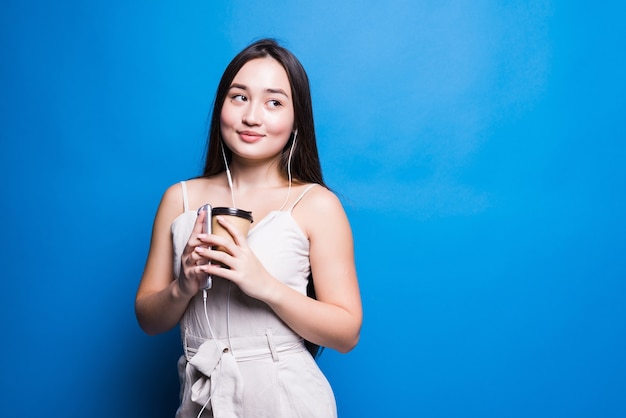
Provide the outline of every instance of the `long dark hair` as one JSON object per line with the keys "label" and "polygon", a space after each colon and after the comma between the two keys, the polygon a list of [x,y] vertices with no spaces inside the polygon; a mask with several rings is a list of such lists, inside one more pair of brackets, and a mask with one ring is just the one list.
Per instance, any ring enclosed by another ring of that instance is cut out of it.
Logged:
{"label": "long dark hair", "polygon": [[[234,78],[241,68],[252,59],[271,57],[280,63],[286,71],[290,83],[294,109],[295,127],[298,131],[296,145],[292,156],[291,167],[293,179],[298,182],[324,184],[317,147],[310,90],[308,77],[303,67],[297,58],[289,51],[272,39],[263,39],[253,43],[240,52],[229,64],[226,68],[219,83],[212,110],[210,127],[207,142],[207,149],[202,177],[209,177],[225,171],[225,167],[220,148],[223,144],[229,164],[233,154],[221,140],[220,119],[223,105]],[[293,133],[282,151],[279,162],[280,173],[287,179],[287,165],[289,157],[289,152],[293,139]]]}
{"label": "long dark hair", "polygon": [[[223,105],[233,80],[241,68],[252,59],[271,57],[280,63],[286,72],[290,83],[294,109],[295,127],[298,132],[291,163],[291,172],[294,180],[304,183],[316,183],[326,187],[324,182],[317,148],[311,97],[308,77],[303,67],[297,58],[289,51],[272,39],[262,39],[251,44],[234,57],[225,70],[219,83],[214,102],[211,117],[210,127],[208,135],[204,169],[201,177],[210,177],[225,171],[226,167],[221,152],[222,145],[228,162],[232,161],[232,152],[221,139],[220,120]],[[288,178],[287,168],[290,150],[294,138],[293,133],[283,149],[279,161],[279,170],[284,179]],[[315,357],[320,353],[320,346],[305,340],[305,344],[309,352]],[[312,275],[308,277],[307,296],[316,298]]]}

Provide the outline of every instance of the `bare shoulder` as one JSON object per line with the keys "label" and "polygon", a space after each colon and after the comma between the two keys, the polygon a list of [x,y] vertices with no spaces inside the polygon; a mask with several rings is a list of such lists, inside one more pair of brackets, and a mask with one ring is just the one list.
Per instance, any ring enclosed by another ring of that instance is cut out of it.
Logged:
{"label": "bare shoulder", "polygon": [[227,181],[225,175],[219,174],[212,177],[198,177],[185,181],[187,192],[188,202],[190,210],[195,210],[207,203],[210,203],[214,206],[218,206],[223,205],[223,202],[230,200],[230,190],[227,185]]}
{"label": "bare shoulder", "polygon": [[174,219],[184,211],[184,206],[182,184],[180,183],[175,183],[167,188],[163,194],[158,210],[157,219],[160,220],[166,224],[170,224]]}
{"label": "bare shoulder", "polygon": [[308,235],[315,232],[321,225],[332,225],[343,224],[347,226],[348,221],[343,207],[338,197],[330,190],[322,186],[316,186],[309,190],[294,210],[294,215]]}
{"label": "bare shoulder", "polygon": [[311,188],[304,197],[302,206],[308,210],[311,210],[323,214],[334,211],[339,210],[343,213],[343,208],[337,196],[332,191],[325,187],[319,185]]}
{"label": "bare shoulder", "polygon": [[185,211],[184,199],[185,191],[182,189],[185,188],[190,210],[198,207],[207,202],[200,203],[203,195],[210,194],[218,183],[214,178],[194,178],[173,184],[167,188],[163,195],[160,208],[164,209],[169,213],[175,213],[176,216]]}
{"label": "bare shoulder", "polygon": [[217,175],[212,177],[198,177],[190,179],[185,181],[186,186],[190,192],[196,191],[203,190],[208,187],[214,186],[218,184],[224,183],[222,180],[222,176]]}
{"label": "bare shoulder", "polygon": [[166,190],[163,195],[161,202],[161,206],[173,209],[178,208],[182,211],[184,206],[183,201],[183,187],[181,182],[170,185]]}

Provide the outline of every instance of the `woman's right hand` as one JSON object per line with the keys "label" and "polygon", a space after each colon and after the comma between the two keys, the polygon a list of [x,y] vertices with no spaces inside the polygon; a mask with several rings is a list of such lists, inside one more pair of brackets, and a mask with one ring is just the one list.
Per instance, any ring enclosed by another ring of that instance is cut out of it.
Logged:
{"label": "woman's right hand", "polygon": [[207,277],[207,273],[202,270],[202,265],[207,264],[208,260],[195,251],[196,247],[206,245],[197,237],[203,233],[203,224],[207,214],[206,209],[202,208],[198,213],[191,235],[182,253],[181,260],[183,273],[177,281],[181,294],[191,298],[198,292],[200,288],[205,286]]}

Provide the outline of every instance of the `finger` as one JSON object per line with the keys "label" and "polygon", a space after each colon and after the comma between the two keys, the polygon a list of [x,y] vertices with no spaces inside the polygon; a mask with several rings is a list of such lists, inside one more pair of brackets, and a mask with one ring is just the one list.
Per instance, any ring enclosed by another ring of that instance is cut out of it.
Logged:
{"label": "finger", "polygon": [[204,275],[210,275],[214,277],[218,277],[232,281],[236,276],[236,272],[225,264],[217,263],[212,263],[199,267]]}
{"label": "finger", "polygon": [[242,233],[240,232],[234,224],[225,218],[221,216],[217,216],[217,220],[227,231],[232,237],[235,244],[239,246],[244,246],[246,240]]}
{"label": "finger", "polygon": [[188,252],[186,256],[184,256],[184,260],[185,266],[190,267],[196,266],[198,265],[205,264],[209,261],[205,253],[206,249],[204,246],[197,246],[192,248],[192,250]]}
{"label": "finger", "polygon": [[187,259],[187,265],[192,266],[196,266],[201,259],[201,256],[197,250],[200,247],[196,247],[193,252],[190,253],[188,258]]}
{"label": "finger", "polygon": [[214,248],[219,248],[231,254],[233,254],[239,248],[233,241],[233,239],[222,235],[212,234],[203,234],[198,236],[198,238],[201,242],[201,244],[193,249],[203,255],[202,249]]}
{"label": "finger", "polygon": [[207,278],[207,274],[204,269],[203,266],[198,266],[194,268],[195,272],[195,276],[198,281],[199,284]]}
{"label": "finger", "polygon": [[191,257],[190,257],[193,261],[193,266],[200,266],[205,265],[213,261],[211,254],[220,253],[222,251],[214,251],[207,247],[199,246],[194,249]]}
{"label": "finger", "polygon": [[197,265],[201,267],[203,272],[207,272],[206,268],[212,265],[216,266],[225,267],[230,270],[233,267],[234,259],[231,255],[226,252],[220,250],[208,249],[203,249],[202,252],[202,259]]}
{"label": "finger", "polygon": [[203,227],[204,221],[207,215],[207,212],[204,206],[198,210],[198,212],[194,226],[192,232],[192,236],[196,236],[203,233]]}
{"label": "finger", "polygon": [[203,256],[212,264],[222,264],[232,268],[234,257],[227,251],[229,250],[227,247],[226,251],[217,250],[213,249],[204,249],[202,252]]}

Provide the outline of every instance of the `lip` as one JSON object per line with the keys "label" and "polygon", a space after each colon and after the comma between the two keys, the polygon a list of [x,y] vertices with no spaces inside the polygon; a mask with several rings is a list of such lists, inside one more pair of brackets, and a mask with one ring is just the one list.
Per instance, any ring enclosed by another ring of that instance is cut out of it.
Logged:
{"label": "lip", "polygon": [[255,142],[263,138],[265,136],[264,135],[255,131],[245,130],[241,130],[243,131],[238,131],[238,133],[240,137],[244,142],[251,143]]}

